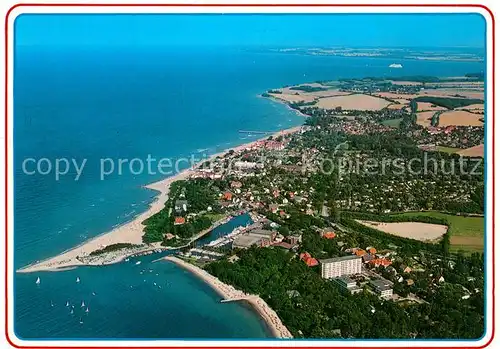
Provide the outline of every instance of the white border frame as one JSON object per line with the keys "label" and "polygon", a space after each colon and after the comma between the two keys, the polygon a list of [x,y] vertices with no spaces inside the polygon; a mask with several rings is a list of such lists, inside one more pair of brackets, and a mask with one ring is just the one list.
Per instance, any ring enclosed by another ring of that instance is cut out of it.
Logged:
{"label": "white border frame", "polygon": [[[14,8],[8,18],[8,83],[9,88],[7,92],[8,104],[8,184],[8,224],[8,252],[9,257],[7,275],[9,282],[8,296],[9,300],[8,309],[8,335],[14,345],[31,347],[56,346],[64,347],[77,345],[90,347],[115,346],[142,347],[175,346],[181,347],[194,346],[226,347],[231,346],[265,346],[272,347],[276,346],[299,347],[311,346],[326,347],[399,347],[408,346],[431,347],[477,347],[486,345],[492,337],[492,316],[493,312],[491,295],[493,290],[492,249],[492,240],[493,194],[492,190],[493,164],[492,144],[493,140],[493,101],[492,76],[493,70],[492,19],[488,10],[478,7],[360,7],[285,7],[193,7],[172,6],[122,7],[86,7],[38,7],[23,6]],[[14,314],[13,301],[14,297],[13,282],[14,277],[13,262],[13,175],[13,47],[14,32],[13,25],[18,15],[25,13],[79,13],[77,12],[94,13],[270,13],[417,13],[479,13],[485,18],[487,29],[487,45],[486,49],[487,57],[486,114],[487,112],[486,143],[489,147],[485,154],[488,192],[486,196],[487,206],[486,216],[491,220],[486,221],[487,271],[487,287],[485,291],[486,311],[485,318],[487,326],[484,337],[477,341],[397,341],[351,340],[347,341],[317,340],[263,340],[241,341],[235,340],[191,341],[186,340],[104,341],[70,341],[64,340],[28,341],[17,338],[13,330],[14,322]],[[4,125],[2,121],[0,128],[0,138],[3,149]],[[3,161],[0,161],[0,173],[3,178],[5,171]],[[264,3],[264,1],[249,1],[246,3]],[[289,0],[287,4],[298,3],[294,0]],[[369,2],[362,0],[360,4],[364,3],[369,6]],[[432,6],[437,6],[427,1],[422,1]],[[56,5],[59,1],[47,1]],[[108,3],[120,3],[116,1],[108,1]],[[134,3],[126,0],[121,3]],[[227,3],[218,1],[208,3]],[[383,0],[380,3],[392,3]],[[4,194],[2,185],[0,193]],[[443,4],[451,2],[443,0]],[[3,216],[0,223],[4,223]]]}

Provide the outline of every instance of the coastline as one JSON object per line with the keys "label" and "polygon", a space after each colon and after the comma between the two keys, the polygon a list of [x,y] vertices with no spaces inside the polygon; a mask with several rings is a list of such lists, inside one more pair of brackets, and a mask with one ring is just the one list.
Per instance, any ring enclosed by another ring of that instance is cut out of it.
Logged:
{"label": "coastline", "polygon": [[[128,257],[138,254],[144,254],[158,249],[165,250],[177,249],[177,247],[165,247],[158,243],[151,244],[147,245],[143,244],[142,239],[144,226],[142,222],[163,209],[167,200],[171,184],[176,181],[187,179],[200,164],[197,164],[192,167],[184,170],[174,175],[150,184],[144,186],[144,188],[158,192],[157,196],[150,204],[148,209],[137,216],[133,220],[126,222],[110,231],[106,232],[88,240],[79,245],[66,250],[59,254],[41,261],[37,261],[21,268],[15,272],[26,273],[42,271],[60,271],[79,266],[94,266],[114,264],[122,261]],[[248,143],[233,147],[212,155],[202,161],[210,161],[220,156],[223,156],[232,151],[236,152],[244,150],[258,142],[266,139],[270,136],[277,136],[294,133],[301,129],[302,125],[290,128],[281,130]],[[82,261],[81,258],[88,258],[91,252],[98,250],[106,246],[112,245],[119,243],[129,243],[138,246],[133,250],[119,250],[88,261]],[[199,239],[199,234],[192,238]]]}
{"label": "coastline", "polygon": [[218,294],[223,298],[222,302],[237,301],[245,301],[256,311],[266,324],[272,335],[276,338],[293,338],[293,336],[281,321],[277,314],[262,298],[257,295],[246,294],[242,291],[236,289],[232,286],[224,283],[214,276],[202,269],[187,262],[186,262],[179,258],[171,256],[168,256],[161,259],[171,262],[188,271],[200,279],[208,285]]}

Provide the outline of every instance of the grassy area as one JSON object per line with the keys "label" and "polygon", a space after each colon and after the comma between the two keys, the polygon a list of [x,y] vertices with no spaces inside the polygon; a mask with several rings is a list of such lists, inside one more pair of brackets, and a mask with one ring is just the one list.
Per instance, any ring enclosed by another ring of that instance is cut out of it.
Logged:
{"label": "grassy area", "polygon": [[457,151],[461,150],[460,148],[456,148],[440,146],[438,146],[436,147],[437,151],[438,151],[452,154],[457,152]]}
{"label": "grassy area", "polygon": [[390,119],[384,120],[381,122],[383,125],[395,128],[398,128],[399,126],[399,125],[403,119],[401,118],[397,118],[399,119]]}
{"label": "grassy area", "polygon": [[428,216],[445,219],[448,221],[449,225],[450,241],[452,250],[456,251],[461,250],[472,252],[482,252],[484,249],[484,217],[468,217],[452,215],[436,212],[411,212],[399,214],[407,217],[422,216]]}

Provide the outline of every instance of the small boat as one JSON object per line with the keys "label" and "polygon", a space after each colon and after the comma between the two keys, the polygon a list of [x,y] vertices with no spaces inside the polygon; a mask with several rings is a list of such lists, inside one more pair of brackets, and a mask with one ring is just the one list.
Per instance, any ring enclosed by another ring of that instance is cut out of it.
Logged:
{"label": "small boat", "polygon": [[37,278],[35,283],[38,285],[42,282],[41,281],[40,277]]}
{"label": "small boat", "polygon": [[138,261],[134,264],[138,265],[141,264],[141,261]]}
{"label": "small boat", "polygon": [[92,295],[95,296],[97,294],[94,292],[92,292]]}
{"label": "small boat", "polygon": [[73,314],[74,313],[73,309],[71,309],[70,314]]}
{"label": "small boat", "polygon": [[127,258],[126,257],[125,262],[128,262],[129,260],[129,258]]}
{"label": "small boat", "polygon": [[66,307],[69,307],[69,301],[66,302]]}
{"label": "small boat", "polygon": [[76,279],[76,283],[80,283],[80,279],[78,276]]}
{"label": "small boat", "polygon": [[51,307],[55,306],[54,305],[52,301],[50,303]]}
{"label": "small boat", "polygon": [[85,303],[86,302],[82,301],[81,306],[82,308],[85,307]]}
{"label": "small boat", "polygon": [[85,311],[87,313],[89,313],[89,308],[87,307]]}
{"label": "small boat", "polygon": [[83,321],[81,317],[79,323],[82,324],[83,324]]}

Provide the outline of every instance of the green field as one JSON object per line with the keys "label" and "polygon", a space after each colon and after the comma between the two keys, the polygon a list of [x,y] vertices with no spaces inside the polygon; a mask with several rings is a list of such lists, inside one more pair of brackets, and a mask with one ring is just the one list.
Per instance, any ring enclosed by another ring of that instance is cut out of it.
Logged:
{"label": "green field", "polygon": [[462,250],[470,252],[482,252],[484,249],[484,217],[468,217],[452,215],[436,212],[411,212],[407,213],[398,214],[407,217],[424,216],[428,216],[445,219],[449,222],[450,243],[453,251],[457,251]]}
{"label": "green field", "polygon": [[456,148],[440,146],[438,146],[436,147],[437,151],[438,151],[452,154],[457,152],[457,151],[461,150],[460,148]]}
{"label": "green field", "polygon": [[398,128],[399,126],[399,125],[403,119],[401,118],[397,118],[399,119],[390,119],[384,120],[381,122],[383,125],[395,128]]}

